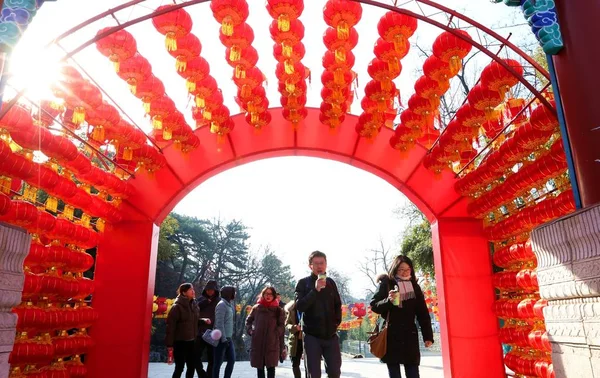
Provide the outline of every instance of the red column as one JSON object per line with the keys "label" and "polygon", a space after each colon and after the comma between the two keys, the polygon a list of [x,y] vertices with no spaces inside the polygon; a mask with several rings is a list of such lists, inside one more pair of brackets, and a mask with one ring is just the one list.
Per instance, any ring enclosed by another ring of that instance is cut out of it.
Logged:
{"label": "red column", "polygon": [[597,186],[600,175],[600,155],[597,150],[600,145],[600,106],[598,106],[598,93],[600,86],[600,51],[597,47],[597,38],[600,34],[600,23],[597,16],[600,12],[600,1],[586,1],[577,6],[566,0],[555,1],[564,44],[563,50],[553,59],[569,138],[583,207],[588,207],[594,204],[600,203],[600,191]]}
{"label": "red column", "polygon": [[100,312],[100,318],[90,331],[96,345],[86,357],[89,378],[147,378],[150,340],[151,319],[159,228],[151,222],[124,222],[109,228],[97,251],[95,274],[95,291],[91,305]]}
{"label": "red column", "polygon": [[498,333],[498,321],[492,310],[494,299],[494,292],[492,280],[492,262],[487,243],[482,232],[482,224],[480,220],[457,219],[442,219],[432,222],[432,231],[438,302],[440,317],[444,374],[444,378],[505,378],[505,373],[502,357],[502,351]]}

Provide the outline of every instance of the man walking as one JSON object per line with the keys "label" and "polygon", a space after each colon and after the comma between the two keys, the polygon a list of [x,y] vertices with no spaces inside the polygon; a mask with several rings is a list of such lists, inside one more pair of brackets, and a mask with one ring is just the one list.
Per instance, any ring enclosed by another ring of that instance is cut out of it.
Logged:
{"label": "man walking", "polygon": [[303,278],[298,282],[295,290],[297,311],[301,313],[301,326],[304,333],[304,342],[305,364],[310,378],[321,378],[321,356],[324,360],[326,372],[329,378],[339,378],[341,374],[341,354],[337,329],[342,320],[341,299],[335,282],[326,276],[327,260],[324,252],[316,251],[309,255],[309,267],[312,272],[310,276]]}

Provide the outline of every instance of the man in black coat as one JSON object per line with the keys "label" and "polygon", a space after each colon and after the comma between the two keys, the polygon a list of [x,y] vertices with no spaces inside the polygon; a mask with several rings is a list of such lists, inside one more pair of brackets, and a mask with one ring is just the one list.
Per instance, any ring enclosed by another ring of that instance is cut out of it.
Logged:
{"label": "man in black coat", "polygon": [[[212,374],[213,358],[213,347],[202,339],[202,336],[206,330],[213,328],[215,317],[215,310],[216,306],[220,300],[219,289],[216,281],[212,280],[207,282],[201,296],[197,299],[197,303],[200,314],[200,318],[195,350],[196,354],[196,371],[199,378],[211,378]],[[208,362],[206,372],[203,368],[202,357],[204,350],[206,350]]]}
{"label": "man in black coat", "polygon": [[325,369],[329,378],[339,378],[341,374],[341,353],[337,329],[342,320],[341,299],[335,282],[330,278],[326,277],[327,260],[324,252],[316,251],[309,255],[309,267],[312,272],[310,276],[300,279],[295,290],[297,312],[301,313],[301,325],[303,333],[305,358],[306,367],[310,378],[321,378],[321,356],[325,362]]}

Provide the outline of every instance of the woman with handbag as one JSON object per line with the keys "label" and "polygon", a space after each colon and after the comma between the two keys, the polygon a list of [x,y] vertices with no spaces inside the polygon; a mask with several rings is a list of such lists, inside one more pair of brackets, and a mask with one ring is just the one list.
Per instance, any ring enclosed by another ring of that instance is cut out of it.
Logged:
{"label": "woman with handbag", "polygon": [[235,350],[232,339],[233,332],[234,307],[233,303],[236,294],[234,286],[226,286],[221,289],[221,299],[215,309],[215,318],[213,334],[220,334],[220,339],[214,350],[214,358],[212,378],[219,378],[220,370],[224,358],[228,359],[224,374],[224,378],[231,378],[235,361]]}
{"label": "woman with handbag", "polygon": [[248,335],[252,336],[250,358],[251,366],[257,368],[257,378],[265,378],[265,366],[267,371],[267,378],[275,378],[275,368],[280,361],[281,353],[285,353],[283,346],[284,324],[285,320],[284,311],[279,305],[279,301],[276,298],[277,294],[274,287],[268,286],[263,289],[256,305],[252,309],[246,320],[246,328]]}
{"label": "woman with handbag", "polygon": [[195,361],[194,346],[198,327],[199,313],[198,309],[194,302],[195,294],[193,286],[189,283],[185,283],[180,285],[177,291],[178,295],[167,316],[166,343],[169,355],[174,357],[175,369],[172,378],[180,378],[186,365],[187,365],[186,378],[193,378],[195,370]]}
{"label": "woman with handbag", "polygon": [[406,378],[419,378],[420,351],[415,317],[419,324],[427,348],[433,344],[433,335],[430,318],[423,293],[416,280],[412,261],[408,257],[400,255],[395,258],[387,275],[378,276],[379,286],[371,301],[371,310],[386,319],[386,338],[387,344],[385,352],[380,359],[387,365],[390,378],[401,378],[400,365],[404,365]]}

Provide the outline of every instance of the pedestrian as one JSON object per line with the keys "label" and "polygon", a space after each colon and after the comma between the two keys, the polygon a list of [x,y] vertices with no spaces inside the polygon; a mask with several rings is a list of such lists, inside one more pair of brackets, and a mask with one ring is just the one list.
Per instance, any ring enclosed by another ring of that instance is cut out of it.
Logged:
{"label": "pedestrian", "polygon": [[166,343],[169,355],[174,357],[175,369],[172,378],[180,378],[187,365],[186,378],[193,378],[194,374],[194,346],[198,328],[199,314],[197,307],[194,301],[195,293],[193,286],[189,283],[182,283],[177,290],[178,295],[167,316]]}
{"label": "pedestrian", "polygon": [[415,318],[418,321],[426,348],[433,344],[433,336],[431,321],[423,293],[416,280],[412,261],[408,257],[400,255],[395,258],[387,275],[382,275],[378,278],[379,286],[370,303],[372,311],[379,314],[384,318],[388,317],[387,334],[387,346],[386,353],[380,360],[388,365],[389,378],[401,378],[400,365],[404,365],[406,378],[419,378],[420,350]]}
{"label": "pedestrian", "polygon": [[[300,378],[301,376],[300,363],[302,359],[303,352],[302,331],[300,323],[300,313],[296,311],[296,305],[294,301],[290,301],[285,305],[286,317],[286,328],[289,332],[288,343],[289,355],[292,362],[292,370],[295,378]],[[307,375],[305,370],[305,376]]]}
{"label": "pedestrian", "polygon": [[220,369],[225,357],[227,363],[224,374],[224,378],[231,378],[235,361],[235,351],[232,339],[233,333],[234,303],[233,303],[236,294],[234,286],[226,286],[221,289],[221,299],[215,309],[214,333],[217,329],[221,335],[219,342],[214,351],[214,361],[212,377],[219,378]]}
{"label": "pedestrian", "polygon": [[[213,280],[209,280],[206,284],[201,295],[197,300],[200,318],[196,340],[195,348],[196,360],[196,371],[199,378],[211,378],[212,374],[214,358],[214,350],[213,346],[204,341],[202,337],[205,332],[213,328],[215,317],[215,310],[220,298],[217,282]],[[207,368],[204,370],[202,359],[205,350],[207,354]]]}
{"label": "pedestrian", "polygon": [[313,251],[309,257],[309,267],[311,271],[311,275],[300,280],[295,287],[296,303],[296,310],[303,313],[301,320],[303,335],[305,363],[310,378],[321,378],[321,357],[323,357],[326,372],[329,378],[339,378],[341,374],[341,353],[337,329],[342,320],[341,301],[337,286],[333,279],[329,278],[326,273],[327,263],[326,255],[319,251]]}
{"label": "pedestrian", "polygon": [[268,378],[275,378],[275,368],[278,364],[282,353],[284,352],[283,345],[285,315],[284,310],[279,307],[279,302],[276,298],[277,294],[275,288],[271,286],[267,286],[262,291],[246,320],[246,328],[248,335],[252,336],[251,345],[250,360],[251,366],[257,368],[257,378],[265,378],[265,367],[266,369]]}

